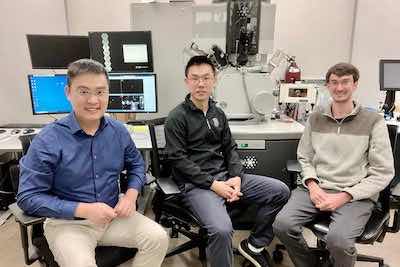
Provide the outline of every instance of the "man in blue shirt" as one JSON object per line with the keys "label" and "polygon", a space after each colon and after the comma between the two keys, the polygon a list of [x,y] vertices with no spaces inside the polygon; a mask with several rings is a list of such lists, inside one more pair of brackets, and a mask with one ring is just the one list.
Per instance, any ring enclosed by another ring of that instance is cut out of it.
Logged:
{"label": "man in blue shirt", "polygon": [[[145,173],[143,160],[123,123],[104,116],[108,103],[109,81],[107,72],[100,63],[87,59],[81,59],[70,64],[68,70],[68,84],[66,88],[66,94],[74,110],[67,116],[45,127],[34,139],[26,156],[21,159],[20,164],[21,173],[17,203],[28,214],[50,217],[45,222],[45,234],[56,261],[62,267],[96,266],[94,251],[97,245],[105,245],[133,247],[139,249],[133,261],[133,266],[160,266],[165,256],[168,245],[168,236],[161,226],[136,211],[137,196],[145,181]],[[128,188],[125,194],[119,195],[119,175],[124,168],[127,172]]]}

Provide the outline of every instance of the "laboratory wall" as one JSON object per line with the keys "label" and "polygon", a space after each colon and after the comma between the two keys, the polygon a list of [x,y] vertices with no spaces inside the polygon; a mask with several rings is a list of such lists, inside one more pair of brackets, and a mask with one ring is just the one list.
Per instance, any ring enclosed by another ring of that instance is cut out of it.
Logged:
{"label": "laboratory wall", "polygon": [[[357,95],[364,105],[371,107],[376,107],[379,103],[384,101],[385,93],[379,90],[379,59],[400,59],[400,50],[399,46],[400,42],[400,25],[399,21],[400,13],[400,1],[392,0],[382,0],[378,1],[368,0],[359,0],[358,4],[354,35],[354,41],[352,51],[352,62],[359,67],[361,75]],[[400,96],[399,92],[396,97],[397,98]]]}
{"label": "laboratory wall", "polygon": [[28,48],[25,35],[28,33],[45,34],[67,34],[67,29],[65,8],[65,4],[63,0],[20,0],[16,1],[0,1],[0,124],[9,123],[46,122],[52,119],[47,116],[32,116],[31,102],[28,87],[27,75],[31,73],[46,73],[46,71],[32,70]]}
{"label": "laboratory wall", "polygon": [[281,49],[290,55],[296,56],[296,60],[302,71],[302,77],[307,78],[319,78],[324,77],[325,72],[332,64],[342,61],[349,62],[352,44],[352,31],[353,25],[355,0],[273,0],[277,7],[274,45],[276,49]]}

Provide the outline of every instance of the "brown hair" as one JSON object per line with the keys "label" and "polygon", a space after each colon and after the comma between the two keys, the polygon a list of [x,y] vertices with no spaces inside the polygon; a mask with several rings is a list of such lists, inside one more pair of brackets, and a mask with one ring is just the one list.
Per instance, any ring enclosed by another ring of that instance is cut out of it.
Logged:
{"label": "brown hair", "polygon": [[80,75],[88,73],[97,74],[104,74],[106,77],[108,84],[109,82],[109,77],[107,72],[103,65],[97,61],[90,59],[80,59],[73,62],[68,65],[67,78],[68,86],[72,85],[71,84],[71,81],[76,77]]}
{"label": "brown hair", "polygon": [[340,77],[347,75],[352,75],[353,77],[353,81],[356,82],[359,80],[359,70],[353,65],[349,63],[339,63],[329,68],[328,72],[326,74],[326,83],[328,83],[330,78],[331,74],[334,74]]}

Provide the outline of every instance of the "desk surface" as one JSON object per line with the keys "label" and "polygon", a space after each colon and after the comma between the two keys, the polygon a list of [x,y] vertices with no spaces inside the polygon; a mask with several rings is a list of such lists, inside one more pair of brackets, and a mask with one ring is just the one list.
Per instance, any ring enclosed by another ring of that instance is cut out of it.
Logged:
{"label": "desk surface", "polygon": [[[24,128],[0,128],[0,130],[5,130],[5,132],[0,133],[0,153],[13,152],[22,152],[22,146],[20,140],[17,138],[25,133],[22,132],[26,129]],[[128,127],[131,137],[134,141],[137,148],[141,150],[147,150],[152,148],[150,135],[149,131],[148,126],[142,125],[144,126],[140,126]],[[38,133],[40,130],[40,128],[34,128],[34,133]],[[19,130],[19,133],[12,132],[15,130]]]}
{"label": "desk surface", "polygon": [[[301,136],[304,129],[304,126],[297,122],[283,122],[274,120],[258,124],[244,124],[230,123],[232,135],[235,139],[266,140],[276,140],[299,139]],[[0,133],[0,153],[11,152],[18,152],[22,151],[22,146],[18,138],[23,132],[24,128],[19,128],[20,132],[18,133],[11,133],[15,128],[0,128],[6,132]],[[151,149],[151,141],[148,127],[144,125],[137,126],[127,126],[138,149]],[[38,133],[41,129],[35,128],[35,133]]]}
{"label": "desk surface", "polygon": [[275,120],[272,120],[258,124],[247,124],[230,123],[230,127],[233,138],[239,140],[239,139],[258,140],[281,140],[296,139],[300,139],[302,134],[304,130],[304,126],[296,121],[290,122],[284,122]]}
{"label": "desk surface", "polygon": [[[5,132],[0,133],[0,153],[11,152],[20,152],[22,151],[22,147],[21,143],[18,138],[19,136],[25,134],[22,132],[26,129],[24,128],[18,128],[19,131],[18,133],[13,132],[16,128],[0,128],[1,130],[5,130]],[[35,128],[33,133],[38,133],[41,129]]]}

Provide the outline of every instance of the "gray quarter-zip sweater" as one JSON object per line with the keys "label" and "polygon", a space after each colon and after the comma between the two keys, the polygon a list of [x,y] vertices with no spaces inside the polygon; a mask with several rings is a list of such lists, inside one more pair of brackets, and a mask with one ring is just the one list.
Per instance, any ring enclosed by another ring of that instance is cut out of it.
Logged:
{"label": "gray quarter-zip sweater", "polygon": [[339,121],[334,118],[331,111],[331,104],[323,108],[318,108],[311,115],[308,121],[298,147],[298,159],[302,167],[303,185],[308,178],[313,178],[317,180],[321,188],[346,192],[352,195],[353,201],[368,198],[376,201],[380,191],[386,187],[394,176],[394,164],[387,127],[382,116],[375,112],[362,108],[359,104],[354,102],[353,112]]}

